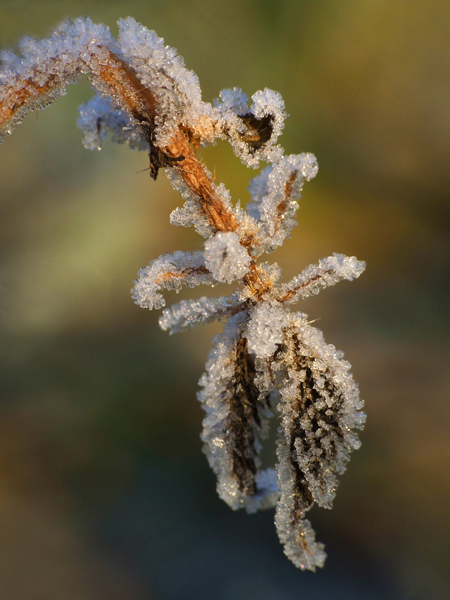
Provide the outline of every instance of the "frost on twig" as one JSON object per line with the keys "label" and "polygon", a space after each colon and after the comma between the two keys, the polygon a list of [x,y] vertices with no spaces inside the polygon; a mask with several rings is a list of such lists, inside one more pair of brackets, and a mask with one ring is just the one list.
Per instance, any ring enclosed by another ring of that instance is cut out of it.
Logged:
{"label": "frost on twig", "polygon": [[[276,506],[275,524],[286,554],[298,568],[314,570],[325,564],[324,546],[318,542],[305,513],[315,504],[330,509],[336,491],[338,475],[344,472],[351,451],[360,447],[355,431],[364,427],[363,403],[342,352],[325,343],[321,332],[310,325],[304,313],[292,313],[287,306],[305,299],[340,281],[358,278],[366,266],[362,261],[336,253],[311,265],[287,283],[280,283],[281,271],[277,265],[257,261],[258,257],[282,245],[293,229],[303,184],[315,177],[319,166],[311,153],[286,156],[278,142],[287,114],[280,94],[267,88],[248,97],[240,88],[224,89],[212,104],[202,100],[198,77],[185,67],[183,59],[157,35],[129,17],[119,22],[119,38],[115,41],[108,28],[85,19],[64,23],[45,40],[24,39],[19,45],[19,54],[4,50],[0,55],[0,136],[10,133],[28,111],[45,107],[83,75],[88,75],[97,95],[81,106],[78,125],[84,134],[84,145],[98,151],[110,132],[112,141],[148,152],[151,176],[156,179],[161,168],[185,203],[171,212],[170,223],[180,226],[192,226],[205,240],[203,250],[165,254],[141,269],[131,294],[137,304],[150,310],[166,306],[162,291],[222,283],[236,286],[228,296],[184,300],[163,311],[159,326],[173,334],[217,319],[226,321],[222,333],[216,336],[200,384],[199,399],[205,411],[202,438],[206,455],[218,479],[218,494],[234,509],[244,508],[249,512]],[[247,211],[232,202],[231,195],[223,184],[216,185],[210,172],[195,154],[198,148],[220,140],[230,144],[236,156],[248,167],[257,168],[263,161],[269,164],[250,182]],[[259,450],[268,430],[268,418],[279,415],[276,468],[263,466]]]}
{"label": "frost on twig", "polygon": [[280,287],[280,300],[284,302],[292,303],[301,299],[305,299],[312,295],[318,294],[321,290],[334,285],[340,281],[346,279],[350,281],[358,277],[365,270],[365,263],[356,259],[355,257],[347,257],[334,252],[333,256],[322,259],[315,265],[311,265],[300,274],[288,283]]}
{"label": "frost on twig", "polygon": [[205,265],[203,254],[198,251],[192,254],[178,251],[172,254],[166,254],[151,262],[149,266],[140,270],[132,292],[132,297],[139,306],[150,309],[163,307],[165,303],[163,296],[158,292],[162,289],[180,291],[183,285],[191,287],[203,284],[214,283],[214,278]]}
{"label": "frost on twig", "polygon": [[199,324],[206,324],[233,314],[242,310],[243,303],[238,294],[234,294],[227,297],[222,297],[212,298],[202,297],[197,300],[183,300],[178,304],[173,305],[169,308],[164,310],[159,320],[160,327],[164,330],[168,330],[170,334],[176,333]]}
{"label": "frost on twig", "polygon": [[272,165],[266,168],[256,177],[252,180],[249,189],[252,199],[247,209],[250,215],[261,223],[260,238],[254,244],[253,251],[257,254],[271,251],[283,244],[284,240],[290,235],[292,229],[296,224],[294,217],[298,207],[298,202],[304,181],[308,181],[316,176],[318,169],[316,158],[311,153],[295,155],[284,157]]}

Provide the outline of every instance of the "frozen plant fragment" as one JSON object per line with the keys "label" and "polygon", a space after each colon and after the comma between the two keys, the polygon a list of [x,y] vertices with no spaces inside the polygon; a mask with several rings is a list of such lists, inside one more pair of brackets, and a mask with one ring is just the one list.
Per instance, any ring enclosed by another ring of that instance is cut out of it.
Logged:
{"label": "frozen plant fragment", "polygon": [[273,356],[284,338],[284,329],[287,324],[287,316],[282,306],[278,305],[273,305],[266,302],[259,302],[250,313],[250,317],[245,334],[248,342],[249,351],[261,358],[267,358]]}
{"label": "frozen plant fragment", "polygon": [[[205,240],[203,251],[166,253],[140,270],[131,294],[137,305],[150,309],[165,307],[162,290],[179,292],[181,288],[232,282],[236,288],[227,296],[184,300],[164,310],[158,323],[171,334],[219,319],[225,321],[223,331],[215,337],[197,395],[205,411],[202,436],[206,456],[217,477],[217,493],[233,509],[245,508],[248,513],[276,506],[275,525],[286,555],[298,568],[313,570],[323,566],[326,557],[323,544],[318,542],[306,514],[314,503],[330,509],[336,492],[338,475],[344,472],[351,452],[361,445],[355,431],[364,427],[363,401],[342,353],[324,341],[322,333],[308,322],[307,314],[289,311],[288,305],[304,300],[343,280],[354,280],[365,270],[364,262],[336,253],[311,265],[287,283],[281,283],[279,265],[257,262],[258,257],[282,245],[293,229],[303,184],[316,176],[319,166],[311,153],[286,156],[278,141],[287,115],[280,93],[266,88],[253,94],[251,102],[241,88],[224,89],[213,103],[203,102],[198,77],[185,67],[183,59],[155,33],[129,17],[119,22],[119,40],[114,40],[107,27],[82,18],[61,24],[46,40],[23,39],[19,47],[20,55],[6,50],[0,53],[0,138],[22,120],[27,111],[45,107],[86,73],[98,95],[81,106],[78,127],[83,131],[86,148],[99,151],[109,132],[113,142],[148,152],[152,178],[162,169],[185,203],[170,214],[172,225],[193,227]],[[255,168],[265,161],[269,164],[249,183],[250,201],[245,210],[231,201],[231,194],[222,183],[217,186],[212,175],[196,155],[197,149],[220,140],[227,142],[244,165]],[[265,468],[259,455],[268,430],[268,420],[276,413],[279,418],[276,468]]]}
{"label": "frozen plant fragment", "polygon": [[271,413],[268,409],[268,394],[261,395],[255,384],[255,370],[254,361],[248,350],[246,340],[243,333],[247,316],[243,311],[230,319],[221,335],[216,336],[213,347],[207,362],[207,371],[199,382],[202,387],[199,397],[206,413],[202,438],[205,452],[211,466],[218,478],[218,495],[234,509],[244,507],[251,513],[261,507],[272,505],[278,494],[272,478],[261,474],[259,457],[260,441],[267,429],[266,422]]}
{"label": "frozen plant fragment", "polygon": [[251,181],[249,189],[252,199],[247,209],[250,215],[260,222],[259,237],[253,248],[254,253],[269,252],[283,244],[284,240],[290,235],[292,229],[296,224],[294,217],[298,207],[298,203],[304,181],[308,181],[315,177],[318,171],[317,161],[314,155],[307,153],[305,154],[285,156],[271,166],[267,167],[256,177]]}
{"label": "frozen plant fragment", "polygon": [[138,132],[133,120],[128,113],[114,106],[110,99],[99,96],[95,96],[89,101],[80,106],[79,111],[79,118],[76,124],[80,130],[84,131],[85,135],[83,142],[84,146],[90,150],[100,150],[109,132],[111,133],[111,138],[114,143],[127,143],[131,149],[148,150],[148,143],[143,139],[142,132]]}
{"label": "frozen plant fragment", "polygon": [[229,283],[242,278],[247,272],[251,262],[251,258],[245,248],[240,244],[238,235],[233,232],[218,232],[215,236],[209,239],[205,244],[205,265],[217,281]]}
{"label": "frozen plant fragment", "polygon": [[184,300],[163,311],[162,315],[159,320],[160,327],[164,330],[168,330],[170,334],[176,333],[199,324],[205,324],[232,314],[242,302],[238,294],[234,294],[227,297],[210,298],[202,297],[197,300]]}
{"label": "frozen plant fragment", "polygon": [[132,294],[136,304],[148,309],[159,308],[165,305],[165,300],[158,290],[162,289],[180,291],[183,284],[192,287],[205,283],[213,283],[214,279],[207,269],[201,252],[187,253],[178,251],[172,254],[166,254],[151,262],[149,266],[139,271],[139,278],[135,283]]}

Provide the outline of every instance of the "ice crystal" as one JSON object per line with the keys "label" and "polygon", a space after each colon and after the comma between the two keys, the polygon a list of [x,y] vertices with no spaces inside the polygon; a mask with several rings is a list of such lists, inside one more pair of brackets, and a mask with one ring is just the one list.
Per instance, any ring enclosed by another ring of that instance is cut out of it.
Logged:
{"label": "ice crystal", "polygon": [[169,330],[170,334],[185,330],[198,324],[205,324],[221,318],[232,313],[233,309],[242,304],[239,294],[234,294],[227,297],[210,298],[202,297],[197,300],[184,300],[163,311],[162,315],[159,320],[160,327],[164,330]]}
{"label": "ice crystal", "polygon": [[90,150],[100,150],[109,132],[114,143],[128,143],[131,149],[148,150],[148,143],[143,139],[142,134],[136,126],[134,121],[128,113],[115,106],[110,98],[96,96],[79,107],[79,118],[77,122],[77,127],[85,133],[85,137],[83,141],[84,146]]}
{"label": "ice crystal", "polygon": [[[250,98],[239,88],[222,90],[213,104],[202,101],[198,77],[184,66],[183,59],[157,35],[132,19],[119,20],[119,40],[113,40],[108,28],[85,19],[64,23],[45,40],[23,39],[19,46],[21,56],[7,50],[0,53],[0,135],[10,132],[28,111],[43,107],[65,92],[66,86],[88,73],[97,95],[81,107],[78,126],[84,133],[85,147],[98,150],[110,132],[112,141],[149,152],[151,177],[156,178],[162,168],[185,204],[171,212],[170,223],[180,226],[192,226],[206,239],[203,251],[166,253],[140,270],[131,294],[137,304],[150,310],[166,306],[162,291],[232,282],[238,287],[229,296],[184,300],[164,310],[159,322],[162,329],[174,333],[218,319],[226,320],[222,333],[216,336],[200,384],[199,399],[205,411],[202,438],[209,463],[216,474],[218,495],[233,509],[245,508],[249,513],[276,506],[275,524],[286,554],[298,568],[314,570],[325,563],[324,546],[318,542],[305,513],[315,504],[330,509],[336,492],[338,474],[344,472],[351,451],[360,447],[356,431],[364,426],[363,404],[343,354],[324,341],[322,333],[308,322],[306,314],[289,310],[288,306],[339,282],[359,277],[366,266],[360,260],[337,254],[320,260],[287,283],[281,283],[279,265],[256,261],[261,254],[274,251],[292,233],[303,183],[317,176],[317,159],[310,153],[286,156],[278,141],[287,115],[281,95],[271,90],[258,91]],[[246,211],[232,203],[230,192],[222,184],[216,185],[210,172],[195,156],[197,147],[225,140],[244,164],[255,169],[262,162],[270,163],[249,183],[250,200]],[[260,457],[261,445],[268,431],[268,418],[279,415],[276,469],[263,467]]]}
{"label": "ice crystal", "polygon": [[240,279],[247,273],[251,262],[251,258],[246,249],[240,244],[238,235],[233,232],[219,232],[205,242],[205,264],[216,280],[222,282],[230,283],[235,280]]}
{"label": "ice crystal", "polygon": [[267,358],[274,355],[284,338],[284,329],[287,324],[287,318],[284,309],[281,305],[276,305],[266,302],[258,302],[251,311],[246,333],[249,350],[256,356],[262,358]]}

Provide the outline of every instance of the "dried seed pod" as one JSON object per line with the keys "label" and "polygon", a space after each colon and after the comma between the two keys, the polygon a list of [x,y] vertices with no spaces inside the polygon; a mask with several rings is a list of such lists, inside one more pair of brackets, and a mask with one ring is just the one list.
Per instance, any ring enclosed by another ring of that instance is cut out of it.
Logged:
{"label": "dried seed pod", "polygon": [[261,395],[255,383],[256,371],[253,357],[248,352],[246,339],[243,334],[247,314],[243,311],[230,319],[221,335],[216,336],[207,364],[207,371],[199,381],[203,389],[199,393],[199,398],[206,412],[202,437],[204,448],[211,466],[218,477],[218,494],[234,509],[245,507],[250,512],[274,503],[277,493],[272,481],[260,487],[266,477],[258,474],[260,466],[259,454],[261,437],[265,434],[269,415],[268,394]]}
{"label": "dried seed pod", "polygon": [[[275,368],[280,385],[280,402],[278,408],[281,415],[278,448],[278,471],[281,496],[277,510],[276,525],[287,555],[301,568],[312,568],[307,562],[320,567],[324,556],[322,546],[315,543],[311,533],[305,534],[304,515],[314,502],[325,508],[331,508],[337,485],[336,473],[340,474],[344,471],[351,451],[359,447],[359,441],[353,429],[361,429],[366,416],[361,411],[363,404],[359,397],[359,392],[349,370],[350,366],[333,346],[325,343],[321,332],[306,323],[303,316],[291,315],[291,325],[286,330],[285,342],[277,354]],[[306,530],[311,530],[308,523]]]}

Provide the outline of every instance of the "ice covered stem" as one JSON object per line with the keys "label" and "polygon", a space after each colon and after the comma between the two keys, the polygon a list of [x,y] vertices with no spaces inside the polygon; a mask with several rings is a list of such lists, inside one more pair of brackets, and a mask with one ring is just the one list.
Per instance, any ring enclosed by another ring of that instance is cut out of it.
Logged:
{"label": "ice covered stem", "polygon": [[[282,96],[269,88],[254,94],[249,108],[247,96],[238,88],[223,90],[214,105],[202,101],[198,77],[184,66],[183,59],[158,36],[130,18],[119,21],[119,40],[113,39],[107,27],[82,18],[58,27],[48,39],[37,41],[26,38],[20,44],[21,57],[5,50],[0,56],[0,139],[31,110],[42,108],[87,73],[98,95],[82,106],[78,125],[85,135],[85,147],[99,149],[109,130],[113,141],[149,151],[151,177],[156,178],[161,167],[186,203],[171,213],[171,224],[194,227],[206,240],[202,251],[165,253],[140,271],[131,294],[137,304],[150,310],[166,306],[162,291],[222,283],[238,283],[229,296],[185,300],[164,310],[159,325],[172,333],[219,319],[227,320],[222,333],[216,336],[200,384],[199,398],[205,410],[202,438],[208,459],[217,476],[219,496],[234,509],[244,508],[249,512],[276,506],[275,524],[286,554],[298,568],[314,570],[325,563],[324,546],[317,541],[305,513],[315,504],[330,509],[337,485],[337,475],[344,471],[351,451],[360,447],[354,429],[361,429],[365,421],[358,389],[341,352],[325,343],[321,332],[311,326],[304,312],[292,313],[287,307],[343,280],[358,278],[366,266],[359,260],[336,253],[311,265],[288,283],[280,283],[281,271],[277,264],[257,263],[258,257],[281,246],[294,228],[303,184],[315,177],[319,166],[311,153],[286,156],[277,141],[286,117]],[[223,184],[216,185],[206,167],[196,159],[195,149],[219,139],[227,141],[243,164],[257,168],[262,160],[270,164],[250,182],[251,201],[245,210],[231,202],[231,195]],[[279,414],[276,469],[263,467],[260,457],[261,444],[268,431],[267,419],[275,413]]]}
{"label": "ice covered stem", "polygon": [[[123,49],[114,39],[106,26],[93,24],[91,20],[79,18],[72,23],[65,23],[55,30],[48,39],[36,41],[28,38],[21,43],[22,58],[7,50],[2,53],[3,64],[0,74],[0,136],[11,133],[14,126],[20,122],[28,111],[42,108],[64,93],[67,86],[77,81],[83,73],[90,75],[93,87],[102,94],[108,96],[138,124],[142,125],[142,134],[152,147],[156,121],[164,121],[165,116],[163,111],[166,107],[162,101],[157,79],[144,85],[135,70],[123,56]],[[168,166],[170,159],[176,160],[180,176],[195,198],[208,221],[215,231],[234,231],[237,226],[235,216],[229,211],[216,191],[207,170],[198,160],[188,140],[189,134],[179,122],[172,135],[161,148],[153,149],[156,170],[159,166]],[[134,31],[138,42],[142,27],[131,18],[119,23],[132,36]],[[164,66],[164,58],[170,59],[174,51],[169,48],[166,57],[160,55],[161,71]],[[174,84],[173,93],[177,95],[178,87]]]}
{"label": "ice covered stem", "polygon": [[135,118],[143,118],[153,121],[156,110],[156,102],[151,90],[143,88],[132,69],[120,58],[118,46],[105,25],[96,25],[89,19],[76,19],[73,24],[65,23],[53,32],[50,38],[38,41],[27,38],[21,41],[20,47],[22,58],[8,51],[2,52],[3,66],[1,76],[0,130],[2,134],[11,132],[13,126],[20,122],[28,110],[36,110],[45,106],[64,93],[68,84],[78,81],[81,75],[90,73],[93,86],[101,92],[109,95]]}

